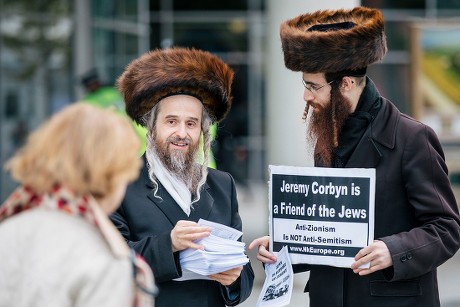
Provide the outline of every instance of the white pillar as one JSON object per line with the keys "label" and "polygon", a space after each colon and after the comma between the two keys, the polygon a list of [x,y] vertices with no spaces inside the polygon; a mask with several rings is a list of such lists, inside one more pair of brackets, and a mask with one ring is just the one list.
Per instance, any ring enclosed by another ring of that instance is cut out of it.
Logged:
{"label": "white pillar", "polygon": [[323,9],[353,8],[360,5],[360,0],[324,0],[320,1],[314,0],[267,0],[267,44],[266,67],[266,97],[267,101],[266,128],[266,143],[267,163],[276,165],[313,166],[311,149],[307,147],[305,139],[306,135],[306,128],[302,118],[305,103],[303,99],[303,87],[301,81],[301,73],[288,70],[285,66],[282,52],[279,31],[280,24],[284,21],[305,13]]}
{"label": "white pillar", "polygon": [[83,97],[84,92],[79,82],[82,75],[88,71],[93,67],[91,51],[92,50],[91,27],[91,15],[90,0],[74,0],[73,4],[74,6],[74,47],[73,51],[74,57],[73,56],[74,74],[75,72],[74,78],[75,82],[74,85],[77,101]]}

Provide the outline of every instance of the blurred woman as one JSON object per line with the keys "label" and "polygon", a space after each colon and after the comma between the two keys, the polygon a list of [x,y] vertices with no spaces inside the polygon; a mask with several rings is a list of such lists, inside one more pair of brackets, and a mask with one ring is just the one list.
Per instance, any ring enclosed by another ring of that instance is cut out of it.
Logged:
{"label": "blurred woman", "polygon": [[112,112],[82,103],[74,103],[56,114],[30,135],[25,145],[4,166],[20,184],[0,208],[0,306],[60,306],[111,306],[153,306],[152,293],[154,289],[152,273],[143,260],[131,252],[124,240],[106,216],[119,206],[128,183],[137,177],[142,163],[138,156],[140,142],[128,121]]}

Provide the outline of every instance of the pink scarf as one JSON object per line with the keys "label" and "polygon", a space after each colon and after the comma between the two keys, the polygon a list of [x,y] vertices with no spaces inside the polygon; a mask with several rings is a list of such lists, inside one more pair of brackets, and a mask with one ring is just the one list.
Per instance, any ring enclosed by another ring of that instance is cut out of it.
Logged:
{"label": "pink scarf", "polygon": [[27,187],[19,186],[4,202],[0,208],[0,223],[7,218],[24,211],[38,207],[61,211],[71,215],[82,217],[97,228],[106,241],[114,255],[118,258],[130,258],[133,264],[133,269],[134,279],[136,286],[135,299],[133,303],[133,307],[148,306],[153,306],[153,297],[157,291],[153,281],[153,277],[150,268],[143,258],[129,248],[119,232],[110,221],[92,196],[81,195],[77,195],[68,189],[57,185],[51,192],[39,194],[35,193]]}

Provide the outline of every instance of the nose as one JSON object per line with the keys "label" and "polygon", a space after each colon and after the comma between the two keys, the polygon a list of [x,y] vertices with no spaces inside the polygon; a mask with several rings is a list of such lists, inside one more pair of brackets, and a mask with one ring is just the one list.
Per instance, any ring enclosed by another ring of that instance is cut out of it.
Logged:
{"label": "nose", "polygon": [[303,98],[305,102],[311,101],[315,98],[314,97],[313,93],[309,90],[305,88],[304,91],[304,93]]}
{"label": "nose", "polygon": [[183,139],[184,138],[187,136],[187,131],[185,123],[181,123],[181,124],[177,126],[176,135],[181,138]]}

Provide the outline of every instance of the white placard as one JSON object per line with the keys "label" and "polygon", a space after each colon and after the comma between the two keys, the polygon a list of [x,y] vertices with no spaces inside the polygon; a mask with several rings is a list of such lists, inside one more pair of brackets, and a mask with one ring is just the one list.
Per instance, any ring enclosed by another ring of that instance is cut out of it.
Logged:
{"label": "white placard", "polygon": [[328,265],[340,267],[350,267],[354,261],[354,257],[359,250],[373,242],[374,224],[375,180],[375,169],[351,168],[331,168],[309,167],[275,166],[270,165],[269,212],[270,248],[272,252],[279,252],[283,246],[287,246],[292,264],[302,263]]}

